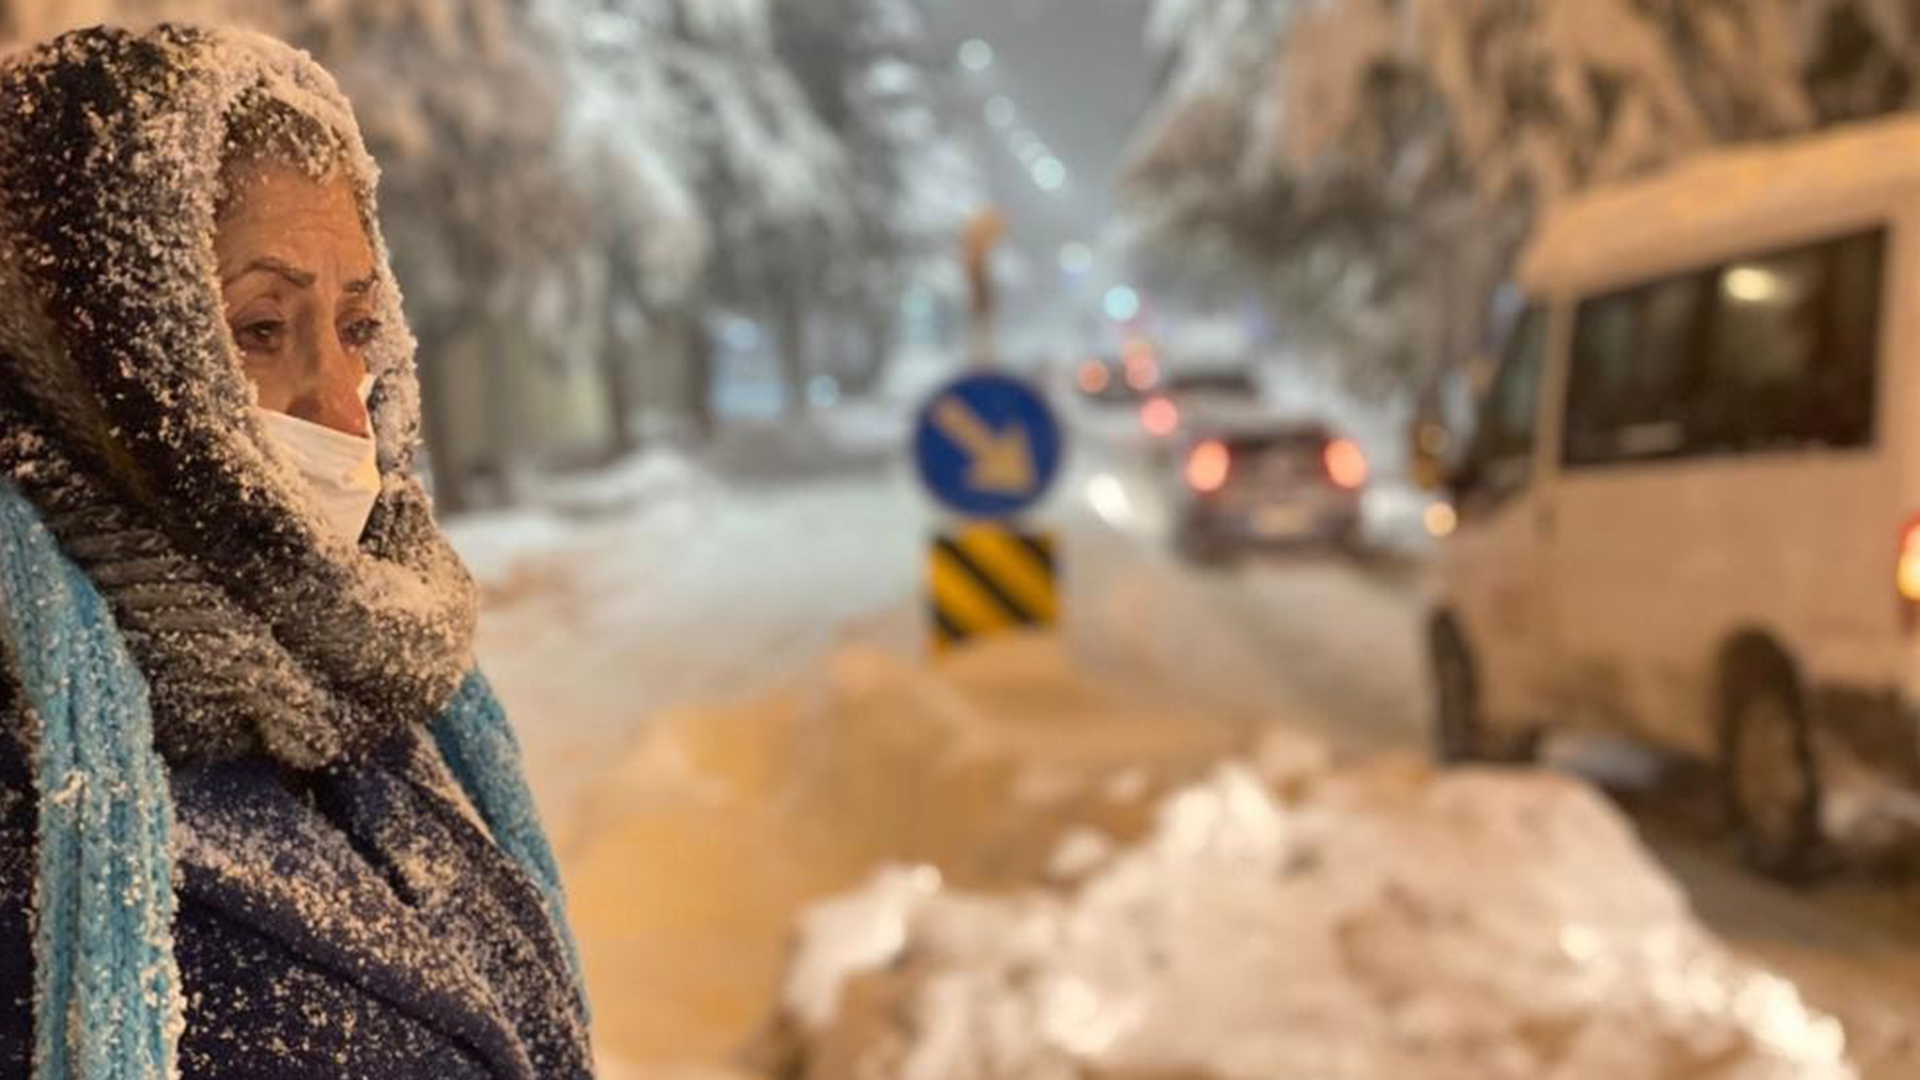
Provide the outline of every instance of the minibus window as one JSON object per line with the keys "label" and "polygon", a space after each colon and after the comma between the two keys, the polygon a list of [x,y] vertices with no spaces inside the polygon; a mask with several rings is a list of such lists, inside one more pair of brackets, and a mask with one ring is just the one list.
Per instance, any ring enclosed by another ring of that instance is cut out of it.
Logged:
{"label": "minibus window", "polygon": [[1585,301],[1578,309],[1568,396],[1564,461],[1575,466],[1672,456],[1687,449],[1688,390],[1698,338],[1700,301],[1705,279],[1696,273]]}
{"label": "minibus window", "polygon": [[1530,308],[1515,323],[1499,370],[1482,403],[1477,431],[1469,452],[1454,482],[1462,512],[1483,511],[1523,489],[1530,479],[1538,420],[1540,379],[1547,341],[1548,321],[1544,309]]}
{"label": "minibus window", "polygon": [[1813,446],[1844,448],[1868,445],[1873,435],[1885,233],[1874,232],[1786,251],[1739,259],[1709,270],[1681,275],[1586,300],[1577,309],[1566,409],[1563,459],[1568,468],[1692,456],[1745,453]]}
{"label": "minibus window", "polygon": [[1696,441],[1704,451],[1745,452],[1810,446],[1855,447],[1871,442],[1883,239],[1878,232],[1773,256],[1737,261],[1719,275],[1703,380],[1696,409]]}

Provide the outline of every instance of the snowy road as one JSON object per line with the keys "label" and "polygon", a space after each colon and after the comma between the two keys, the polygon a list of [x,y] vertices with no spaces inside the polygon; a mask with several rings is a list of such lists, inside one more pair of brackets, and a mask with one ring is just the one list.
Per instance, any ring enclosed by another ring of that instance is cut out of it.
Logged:
{"label": "snowy road", "polygon": [[[1062,662],[1104,687],[1101,700],[1033,700],[1053,691],[1044,671],[997,673],[960,698],[923,673],[919,614],[920,550],[930,519],[903,468],[863,467],[814,478],[720,476],[681,461],[654,461],[553,497],[552,511],[464,523],[456,530],[488,589],[482,653],[518,721],[573,884],[604,1049],[613,1059],[648,1066],[724,1060],[764,1020],[797,907],[862,877],[876,857],[929,861],[959,880],[1010,880],[1040,857],[1039,838],[1086,816],[1128,818],[1126,800],[1089,795],[1189,775],[1225,754],[1253,753],[1273,726],[1316,729],[1343,754],[1417,753],[1423,742],[1418,587],[1412,575],[1324,562],[1263,563],[1220,572],[1193,572],[1167,554],[1153,473],[1129,453],[1083,448],[1045,518],[1059,528],[1068,572]],[[1805,898],[1756,881],[1735,867],[1711,828],[1654,828],[1656,846],[1710,924],[1738,948],[1798,979],[1812,1001],[1843,1017],[1871,1078],[1920,1075],[1920,1050],[1904,1032],[1920,1005],[1920,905],[1894,887],[1845,885]],[[1028,769],[951,769],[952,761],[991,757],[1012,745]],[[1011,723],[1040,709],[1047,725]]]}

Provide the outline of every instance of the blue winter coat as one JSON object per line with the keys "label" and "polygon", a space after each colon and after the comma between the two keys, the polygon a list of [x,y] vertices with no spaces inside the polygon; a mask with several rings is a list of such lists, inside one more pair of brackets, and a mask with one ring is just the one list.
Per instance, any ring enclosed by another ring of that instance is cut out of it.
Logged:
{"label": "blue winter coat", "polygon": [[[188,1008],[179,1053],[182,1080],[551,1080],[590,1075],[579,1054],[583,1006],[571,988],[568,960],[534,885],[467,815],[434,759],[430,740],[408,734],[361,766],[296,777],[261,759],[174,771],[177,839],[175,951]],[[0,1080],[30,1076],[33,978],[30,928],[36,807],[20,734],[0,731]],[[459,957],[445,943],[466,938],[491,942],[485,961]],[[0,699],[12,693],[0,676]]]}

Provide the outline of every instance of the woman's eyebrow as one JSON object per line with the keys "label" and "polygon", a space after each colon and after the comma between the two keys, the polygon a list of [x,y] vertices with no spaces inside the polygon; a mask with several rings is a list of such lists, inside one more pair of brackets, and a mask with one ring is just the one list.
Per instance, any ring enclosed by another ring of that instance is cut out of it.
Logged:
{"label": "woman's eyebrow", "polygon": [[240,270],[223,278],[222,282],[223,286],[256,271],[265,271],[281,277],[298,287],[305,288],[311,287],[317,278],[313,273],[301,270],[281,260],[271,257],[261,257],[255,259]]}

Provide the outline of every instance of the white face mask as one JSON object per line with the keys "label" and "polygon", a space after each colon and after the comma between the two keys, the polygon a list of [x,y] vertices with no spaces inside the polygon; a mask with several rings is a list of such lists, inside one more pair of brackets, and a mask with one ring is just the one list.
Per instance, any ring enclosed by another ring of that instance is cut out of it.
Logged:
{"label": "white face mask", "polygon": [[[291,461],[303,478],[310,501],[326,526],[349,543],[357,543],[382,489],[375,439],[353,435],[287,415],[255,407],[255,412],[272,444]],[[365,401],[373,381],[370,377],[362,384],[361,395]]]}

